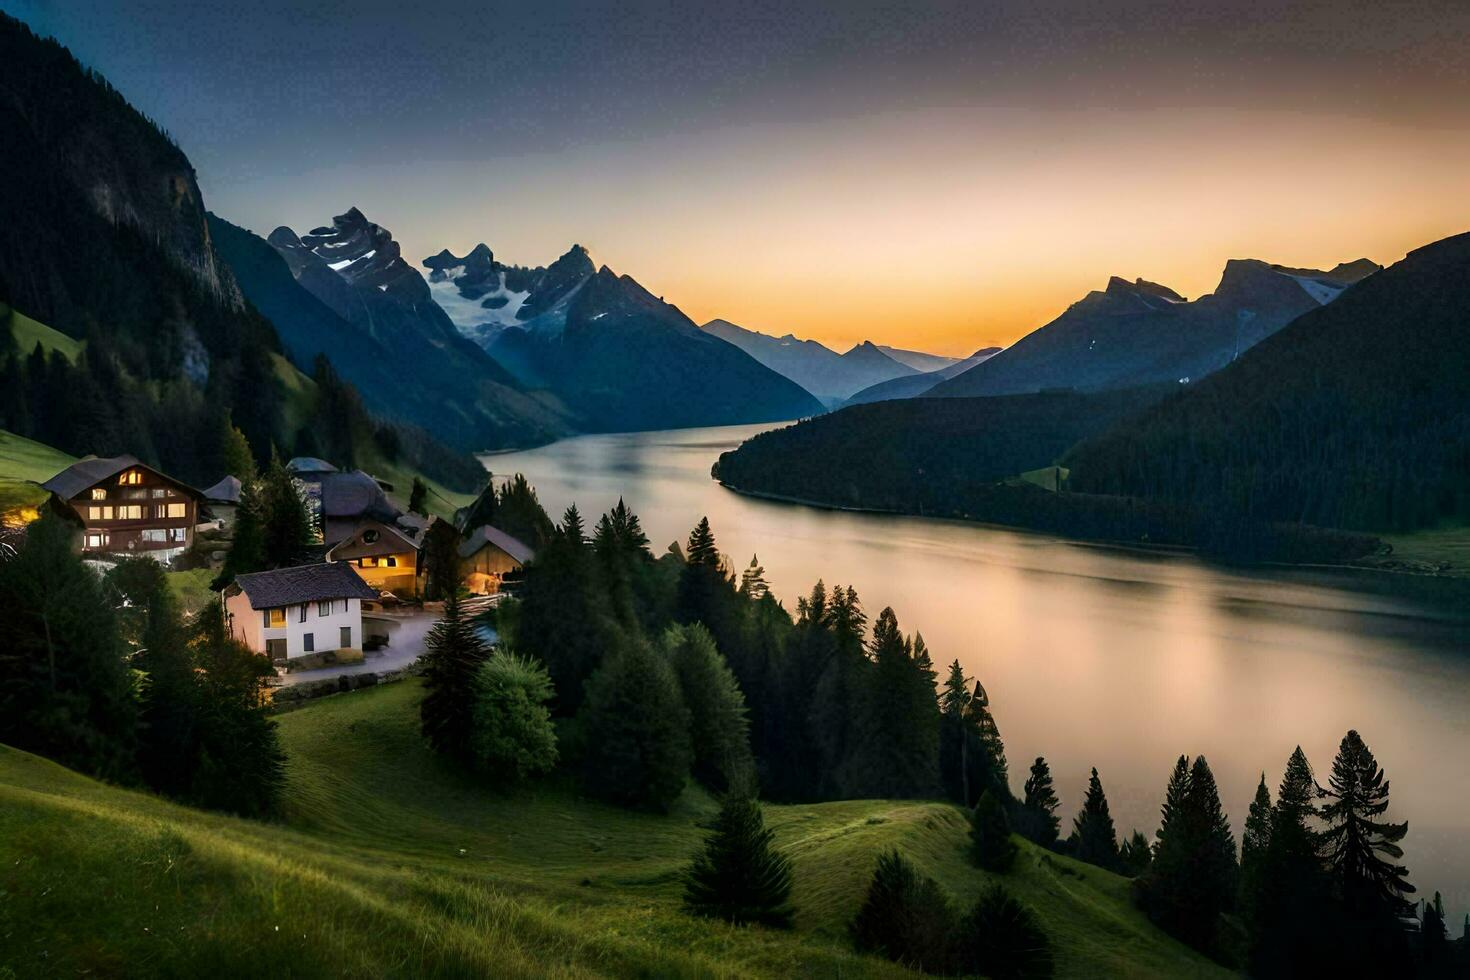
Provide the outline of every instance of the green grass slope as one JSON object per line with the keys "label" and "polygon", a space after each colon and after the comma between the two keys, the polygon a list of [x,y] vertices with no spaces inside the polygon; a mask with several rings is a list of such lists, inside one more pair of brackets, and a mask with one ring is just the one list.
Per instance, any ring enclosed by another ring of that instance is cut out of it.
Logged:
{"label": "green grass slope", "polygon": [[35,507],[43,502],[48,494],[35,485],[50,478],[75,461],[73,457],[46,445],[0,430],[0,513],[22,507]]}
{"label": "green grass slope", "polygon": [[29,355],[38,342],[48,354],[57,349],[69,360],[74,361],[82,349],[83,343],[21,313],[0,302],[0,338],[8,330],[14,340],[17,350]]}
{"label": "green grass slope", "polygon": [[[734,927],[682,915],[680,873],[701,838],[713,801],[690,791],[669,817],[637,814],[585,801],[556,779],[512,790],[484,786],[429,754],[415,731],[420,688],[414,681],[317,701],[280,718],[290,762],[285,823],[263,824],[200,813],[141,794],[103,786],[31,755],[0,748],[0,975],[119,973],[177,976],[279,969],[288,975],[703,976],[900,976],[897,966],[852,953],[845,934],[880,849],[895,845],[963,901],[973,899],[987,878],[965,862],[966,821],[955,807],[938,803],[871,801],[766,808],[768,823],[795,861],[797,928],[789,932]],[[1223,976],[1225,972],[1154,930],[1128,903],[1126,880],[1026,847],[1006,883],[1040,914],[1054,941],[1061,976]]]}

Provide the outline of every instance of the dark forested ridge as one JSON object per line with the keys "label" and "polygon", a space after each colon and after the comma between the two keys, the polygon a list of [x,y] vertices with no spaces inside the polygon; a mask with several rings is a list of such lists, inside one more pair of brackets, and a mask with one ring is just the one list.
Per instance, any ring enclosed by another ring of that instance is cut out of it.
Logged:
{"label": "dark forested ridge", "polygon": [[1165,396],[1167,387],[1092,394],[1054,393],[971,399],[915,399],[858,405],[757,436],[719,459],[713,473],[721,482],[746,490],[817,501],[837,506],[956,516],[974,513],[968,501],[979,488],[1049,464],[1082,438],[1102,432],[1108,424]]}
{"label": "dark forested ridge", "polygon": [[1470,233],[1416,249],[1402,261],[1352,287],[1333,303],[1303,316],[1222,371],[1076,447],[1066,458],[1073,490],[1127,495],[1196,506],[1250,518],[1369,530],[1404,530],[1470,515]]}

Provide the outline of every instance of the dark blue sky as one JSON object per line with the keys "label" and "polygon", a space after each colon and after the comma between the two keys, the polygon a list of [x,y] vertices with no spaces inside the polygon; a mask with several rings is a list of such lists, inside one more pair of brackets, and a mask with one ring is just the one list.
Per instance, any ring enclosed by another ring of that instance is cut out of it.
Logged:
{"label": "dark blue sky", "polygon": [[[864,227],[855,216],[874,208],[868,228],[902,280],[959,247],[966,263],[989,266],[1018,247],[1004,214],[1027,193],[1041,221],[1070,187],[1084,208],[1113,186],[1133,214],[1156,184],[1165,209],[1184,211],[1233,160],[1242,133],[1260,132],[1265,156],[1297,161],[1333,193],[1332,158],[1305,161],[1289,143],[1426,140],[1415,160],[1438,160],[1465,131],[1470,95],[1470,3],[1437,0],[1395,5],[1359,0],[1286,4],[1038,0],[1034,2],[462,3],[296,0],[18,0],[5,9],[59,39],[177,137],[196,165],[210,206],[261,233],[282,222],[308,228],[355,203],[397,233],[410,259],[483,240],[515,262],[545,263],[574,239],[700,314],[760,320],[752,326],[855,340],[901,318],[914,290],[871,296],[841,312],[852,333],[793,292],[851,293]],[[923,311],[955,351],[1007,338],[1106,273],[1168,277],[1189,293],[1206,289],[1231,248],[1296,247],[1264,221],[1199,242],[1199,269],[1142,267],[1156,258],[1143,244],[1101,242],[1120,267],[1029,248],[1024,263],[1062,262],[1047,278],[1059,291],[1027,302],[982,277],[942,300],[967,307],[947,319]],[[1141,182],[1125,141],[1153,160],[1196,147],[1199,178],[1174,170]],[[1419,217],[1386,239],[1365,214],[1360,240],[1342,242],[1341,256],[1394,247],[1427,230]],[[1068,168],[1046,186],[1027,185],[1041,160],[1054,165],[1060,141]],[[1322,246],[1264,258],[1303,262],[1331,258]],[[1172,145],[1167,132],[1206,122],[1219,146],[1188,132]],[[1181,216],[1145,233],[1176,235]],[[1342,184],[1366,189],[1366,169]],[[928,202],[913,195],[926,182],[935,188]],[[1327,122],[1340,141],[1315,131]]]}

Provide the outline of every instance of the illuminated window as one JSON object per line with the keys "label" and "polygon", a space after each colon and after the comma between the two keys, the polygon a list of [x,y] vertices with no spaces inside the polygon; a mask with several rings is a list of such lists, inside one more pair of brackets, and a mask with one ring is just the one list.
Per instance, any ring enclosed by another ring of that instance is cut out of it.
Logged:
{"label": "illuminated window", "polygon": [[86,535],[86,547],[91,548],[102,548],[106,543],[107,539],[106,535],[98,533],[90,533]]}
{"label": "illuminated window", "polygon": [[170,540],[177,542],[185,542],[187,539],[188,528],[171,528],[169,531]]}
{"label": "illuminated window", "polygon": [[141,533],[141,540],[147,543],[164,543],[166,540],[166,532],[162,529],[144,529]]}
{"label": "illuminated window", "polygon": [[103,500],[107,499],[107,492],[105,488],[98,487],[91,490],[90,497],[94,500]]}
{"label": "illuminated window", "polygon": [[111,506],[93,506],[88,508],[89,514],[89,520],[112,520],[114,517],[114,508]]}
{"label": "illuminated window", "polygon": [[167,517],[171,519],[177,519],[187,517],[187,505],[184,503],[170,503],[166,505],[167,509]]}
{"label": "illuminated window", "polygon": [[268,628],[282,628],[286,626],[286,611],[284,607],[269,609],[264,611],[265,625]]}
{"label": "illuminated window", "polygon": [[359,567],[378,567],[378,559],[374,557],[365,557],[359,559]]}
{"label": "illuminated window", "polygon": [[118,481],[119,485],[140,485],[142,482],[142,472],[138,470],[129,470],[120,475]]}
{"label": "illuminated window", "polygon": [[126,505],[117,507],[118,518],[124,520],[141,520],[143,517],[143,507],[140,505]]}

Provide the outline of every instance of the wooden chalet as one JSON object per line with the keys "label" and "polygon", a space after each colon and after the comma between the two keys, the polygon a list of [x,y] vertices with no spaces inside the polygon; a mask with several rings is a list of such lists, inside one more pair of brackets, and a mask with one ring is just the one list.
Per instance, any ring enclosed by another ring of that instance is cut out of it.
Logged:
{"label": "wooden chalet", "polygon": [[83,524],[82,553],[96,556],[139,554],[167,562],[182,554],[192,544],[195,526],[199,521],[204,498],[199,491],[144,464],[129,454],[110,458],[91,457],[79,461],[40,485],[58,501],[74,512]]}

